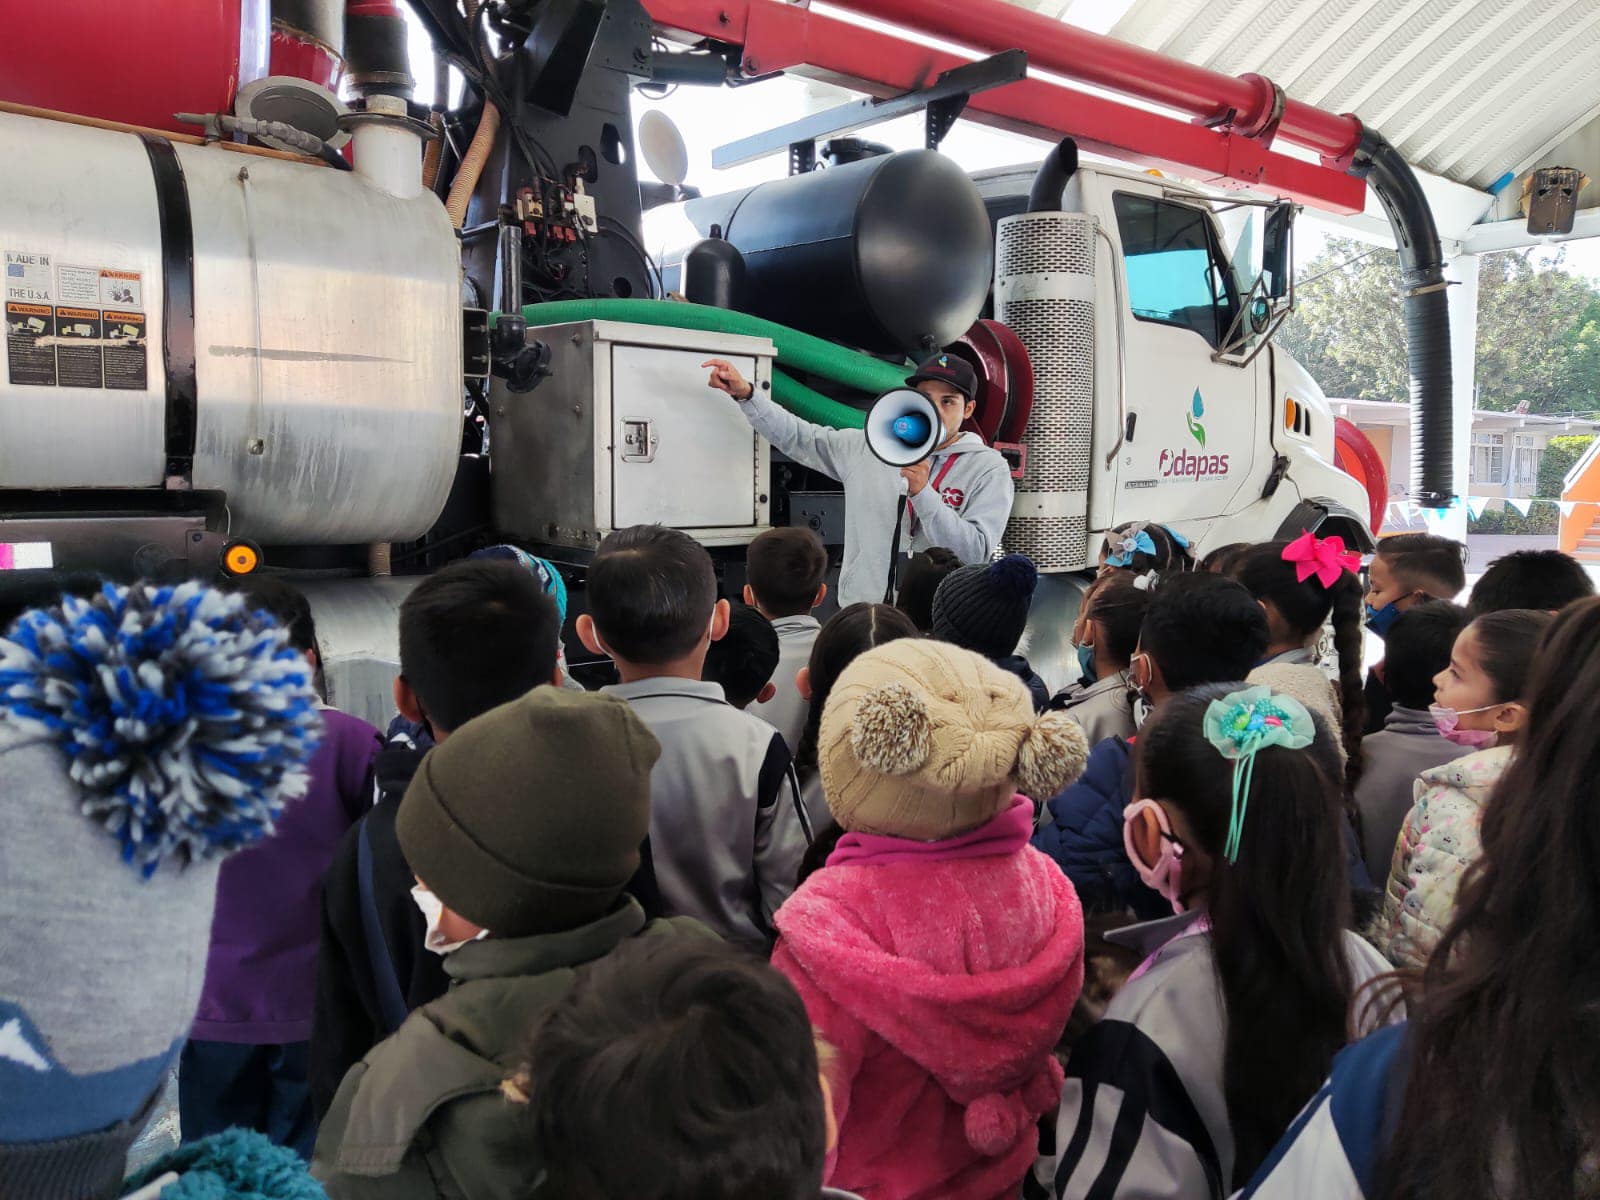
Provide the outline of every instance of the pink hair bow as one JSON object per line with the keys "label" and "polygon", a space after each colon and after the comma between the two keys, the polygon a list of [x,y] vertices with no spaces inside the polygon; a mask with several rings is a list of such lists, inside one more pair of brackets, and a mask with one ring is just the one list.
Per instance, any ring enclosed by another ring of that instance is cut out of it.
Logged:
{"label": "pink hair bow", "polygon": [[1283,549],[1282,560],[1295,564],[1297,581],[1303,582],[1314,575],[1325,590],[1335,585],[1344,571],[1356,572],[1360,565],[1360,555],[1353,551],[1347,552],[1342,537],[1336,535],[1320,540],[1308,531],[1303,531],[1302,535]]}

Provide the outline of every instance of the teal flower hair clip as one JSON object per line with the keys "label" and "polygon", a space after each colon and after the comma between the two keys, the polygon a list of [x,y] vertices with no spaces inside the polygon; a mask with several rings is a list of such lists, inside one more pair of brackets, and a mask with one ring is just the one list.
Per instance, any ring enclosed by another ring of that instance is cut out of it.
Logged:
{"label": "teal flower hair clip", "polygon": [[1274,745],[1298,750],[1313,744],[1316,726],[1308,710],[1293,698],[1273,693],[1269,687],[1257,686],[1234,692],[1208,705],[1204,720],[1204,735],[1223,757],[1234,762],[1229,830],[1224,855],[1230,864],[1237,862],[1256,752]]}

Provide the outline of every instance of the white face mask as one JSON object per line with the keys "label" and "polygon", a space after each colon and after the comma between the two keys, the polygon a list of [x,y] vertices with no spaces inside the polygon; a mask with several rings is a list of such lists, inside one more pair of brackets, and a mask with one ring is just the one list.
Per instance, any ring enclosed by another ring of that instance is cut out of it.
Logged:
{"label": "white face mask", "polygon": [[[419,884],[411,888],[411,896],[425,918],[426,924],[425,947],[430,951],[441,956],[446,955],[466,945],[468,941],[449,941],[440,933],[439,926],[443,911],[441,901],[429,890]],[[488,931],[483,929],[472,940],[479,940],[486,936]]]}

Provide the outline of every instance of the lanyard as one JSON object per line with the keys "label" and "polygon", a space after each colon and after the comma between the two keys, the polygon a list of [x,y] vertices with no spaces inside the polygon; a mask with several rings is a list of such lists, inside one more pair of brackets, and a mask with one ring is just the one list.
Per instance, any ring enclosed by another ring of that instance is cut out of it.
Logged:
{"label": "lanyard", "polygon": [[[885,599],[885,604],[892,604],[897,593],[901,548],[901,532],[908,509],[907,497],[903,489],[897,501],[897,513],[891,550],[888,583]],[[943,481],[953,466],[956,455],[950,453],[928,485],[937,496]],[[919,523],[913,511],[909,522],[914,536]]]}
{"label": "lanyard", "polygon": [[[931,478],[927,486],[936,495],[942,496],[940,489],[945,478],[953,466],[957,456],[950,453],[935,474]],[[911,516],[911,528],[914,535],[920,525],[914,511]]]}

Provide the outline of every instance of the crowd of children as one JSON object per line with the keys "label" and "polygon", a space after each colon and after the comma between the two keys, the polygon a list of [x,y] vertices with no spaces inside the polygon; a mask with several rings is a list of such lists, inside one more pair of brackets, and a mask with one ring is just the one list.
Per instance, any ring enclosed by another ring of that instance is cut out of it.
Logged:
{"label": "crowd of children", "polygon": [[[738,593],[693,538],[656,525],[617,530],[597,548],[571,622],[558,570],[514,546],[489,547],[418,582],[400,609],[396,718],[386,733],[327,706],[310,605],[285,582],[77,587],[13,614],[0,645],[0,912],[32,949],[0,954],[0,1196],[93,1200],[246,1196],[263,1200],[718,1200],[1317,1197],[1422,1200],[1600,1196],[1600,1085],[1595,1084],[1600,824],[1590,799],[1600,760],[1600,600],[1582,567],[1556,551],[1508,554],[1466,590],[1462,546],[1427,534],[1385,538],[1368,561],[1334,536],[1219,547],[1197,562],[1185,537],[1156,523],[1111,530],[1073,626],[1074,678],[1045,680],[1026,655],[1037,568],[1015,553],[975,566],[933,547],[908,562],[895,604],[830,605],[827,549],[809,529],[774,529],[750,544]],[[183,1145],[128,1175],[127,1152],[175,1070]],[[615,673],[589,692],[567,670],[564,633]],[[1363,676],[1364,629],[1384,641],[1384,659]]]}

